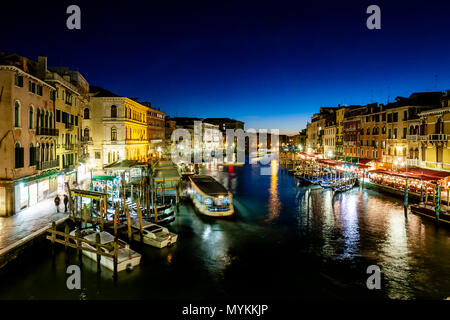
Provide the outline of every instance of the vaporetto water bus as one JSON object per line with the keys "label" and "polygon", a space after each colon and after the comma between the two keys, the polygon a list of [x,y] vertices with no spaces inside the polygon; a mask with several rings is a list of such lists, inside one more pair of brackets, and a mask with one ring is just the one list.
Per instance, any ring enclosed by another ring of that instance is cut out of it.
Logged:
{"label": "vaporetto water bus", "polygon": [[194,175],[189,177],[191,184],[191,188],[189,192],[191,198],[197,210],[202,214],[215,217],[222,217],[234,215],[234,209],[232,201],[232,194],[221,184],[212,177],[207,175]]}

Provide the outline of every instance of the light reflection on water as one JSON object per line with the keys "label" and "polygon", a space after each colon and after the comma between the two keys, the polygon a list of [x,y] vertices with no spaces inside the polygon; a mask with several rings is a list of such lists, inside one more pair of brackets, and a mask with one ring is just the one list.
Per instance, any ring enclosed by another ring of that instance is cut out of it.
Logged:
{"label": "light reflection on water", "polygon": [[[385,296],[396,299],[407,299],[417,297],[435,298],[439,299],[450,296],[450,231],[444,227],[436,228],[433,222],[409,213],[405,219],[401,201],[379,193],[358,187],[348,192],[334,196],[330,190],[313,190],[307,187],[295,187],[291,177],[287,176],[286,172],[278,170],[278,164],[274,163],[271,177],[259,176],[259,170],[243,170],[239,172],[240,178],[251,180],[250,190],[241,186],[234,190],[236,202],[262,201],[259,197],[249,200],[247,196],[268,193],[266,201],[267,213],[258,221],[296,233],[301,242],[306,238],[311,242],[298,244],[306,247],[308,251],[332,260],[341,260],[358,264],[365,262],[359,267],[364,270],[371,264],[378,264],[382,271]],[[245,206],[247,212],[250,206]]]}
{"label": "light reflection on water", "polygon": [[[207,219],[194,212],[192,206],[186,205],[170,228],[179,234],[178,244],[171,248],[158,249],[146,247],[136,249],[144,254],[141,265],[132,272],[119,275],[119,283],[114,285],[107,281],[112,276],[110,272],[102,271],[102,282],[96,282],[95,263],[85,260],[85,290],[76,294],[65,291],[64,254],[59,255],[54,269],[48,257],[35,256],[35,263],[23,267],[25,271],[0,275],[0,298],[74,298],[78,299],[107,298],[121,298],[140,299],[195,299],[236,296],[277,298],[281,296],[295,298],[303,292],[305,297],[323,297],[323,292],[314,291],[323,287],[325,292],[334,291],[340,299],[352,295],[354,287],[345,287],[349,282],[363,288],[362,295],[371,295],[365,287],[367,266],[374,264],[380,265],[382,273],[382,291],[384,296],[397,299],[426,298],[441,299],[450,296],[450,230],[442,227],[437,228],[434,223],[412,214],[404,217],[401,201],[375,192],[357,187],[348,192],[333,196],[332,191],[295,186],[295,180],[275,162],[271,163],[271,175],[261,175],[259,166],[255,164],[242,167],[219,167],[211,165],[203,170],[217,179],[233,193],[236,216],[232,219]],[[317,283],[319,274],[325,274],[330,281]],[[334,272],[336,265],[341,266],[338,272]],[[148,290],[149,285],[158,290]]]}

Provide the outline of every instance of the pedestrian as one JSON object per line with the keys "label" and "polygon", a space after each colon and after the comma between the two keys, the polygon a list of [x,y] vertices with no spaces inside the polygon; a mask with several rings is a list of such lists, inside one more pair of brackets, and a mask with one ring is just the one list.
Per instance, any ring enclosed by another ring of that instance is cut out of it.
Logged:
{"label": "pedestrian", "polygon": [[67,208],[69,200],[68,196],[65,194],[64,197],[64,201],[65,211],[63,212],[67,212]]}
{"label": "pedestrian", "polygon": [[55,199],[54,200],[57,211],[58,213],[59,211],[60,200],[59,195],[56,195]]}

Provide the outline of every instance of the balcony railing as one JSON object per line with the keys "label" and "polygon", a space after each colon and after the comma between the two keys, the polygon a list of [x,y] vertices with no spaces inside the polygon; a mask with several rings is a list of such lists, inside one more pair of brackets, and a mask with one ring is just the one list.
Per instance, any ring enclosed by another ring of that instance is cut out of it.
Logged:
{"label": "balcony railing", "polygon": [[448,138],[447,134],[429,134],[428,137],[428,141],[447,141],[448,139]]}
{"label": "balcony railing", "polygon": [[407,159],[407,161],[406,161],[408,166],[418,166],[418,159]]}
{"label": "balcony railing", "polygon": [[36,135],[41,136],[58,136],[59,134],[59,130],[55,128],[42,128],[38,127],[37,129],[36,127]]}
{"label": "balcony railing", "polygon": [[57,160],[49,160],[51,161],[37,162],[36,165],[37,170],[45,170],[59,167],[59,161]]}
{"label": "balcony railing", "polygon": [[74,150],[76,145],[74,144],[65,144],[64,146],[65,150]]}
{"label": "balcony railing", "polygon": [[93,144],[93,141],[91,137],[82,137],[81,142],[83,144]]}
{"label": "balcony railing", "polygon": [[419,137],[421,136],[417,135],[407,135],[406,138],[407,141],[419,141],[420,139]]}
{"label": "balcony railing", "polygon": [[69,130],[73,130],[74,129],[74,125],[69,123],[66,123],[65,125],[65,129]]}

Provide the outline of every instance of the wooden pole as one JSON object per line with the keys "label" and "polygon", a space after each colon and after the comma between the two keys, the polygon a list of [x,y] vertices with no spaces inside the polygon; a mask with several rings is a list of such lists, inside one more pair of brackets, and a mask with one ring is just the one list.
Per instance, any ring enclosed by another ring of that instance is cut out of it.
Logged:
{"label": "wooden pole", "polygon": [[87,207],[85,203],[84,205],[84,228],[88,227],[87,226]]}
{"label": "wooden pole", "polygon": [[69,241],[67,235],[69,234],[70,230],[69,226],[66,222],[65,227],[65,235],[66,233],[65,240],[65,251],[67,254],[68,242]]}
{"label": "wooden pole", "polygon": [[140,235],[140,241],[143,242],[143,227],[142,212],[139,205],[139,198],[137,201],[137,211],[139,219]]}
{"label": "wooden pole", "polygon": [[116,235],[114,243],[114,250],[113,267],[113,276],[115,280],[117,279],[117,275],[118,271],[117,272],[118,256],[118,238]]}
{"label": "wooden pole", "polygon": [[114,216],[114,235],[117,236],[117,221],[119,213],[119,208],[116,208]]}
{"label": "wooden pole", "polygon": [[96,235],[96,239],[97,247],[96,245],[97,257],[97,272],[100,273],[101,271],[101,249],[99,245],[101,243],[100,239],[100,233],[97,232]]}
{"label": "wooden pole", "polygon": [[104,207],[106,204],[106,200],[100,200],[100,206],[99,210],[100,218],[100,230],[103,231],[104,227],[104,216],[103,218],[104,211]]}
{"label": "wooden pole", "polygon": [[127,223],[128,231],[128,238],[131,243],[132,238],[131,225],[131,223],[130,214],[128,206],[126,206]]}
{"label": "wooden pole", "polygon": [[80,238],[81,240],[81,233],[80,229],[76,229],[77,245],[77,253],[80,264],[82,262],[82,258],[81,243]]}

